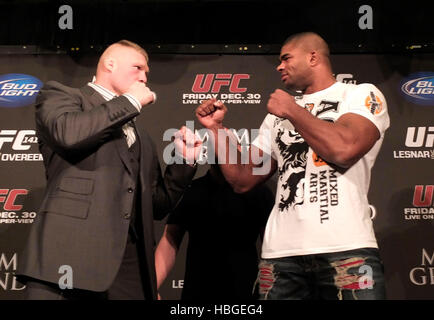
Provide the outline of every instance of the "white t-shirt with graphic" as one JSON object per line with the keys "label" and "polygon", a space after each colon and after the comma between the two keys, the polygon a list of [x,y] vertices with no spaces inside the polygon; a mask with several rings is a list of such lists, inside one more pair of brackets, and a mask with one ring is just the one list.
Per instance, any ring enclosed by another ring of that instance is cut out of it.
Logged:
{"label": "white t-shirt with graphic", "polygon": [[262,150],[271,152],[271,156],[278,162],[278,183],[275,203],[267,223],[262,249],[262,258],[275,258],[289,256],[343,251],[366,247],[378,248],[373,229],[367,196],[371,171],[383,140],[385,131],[389,126],[389,119],[386,101],[382,93],[372,84],[346,84],[338,82],[321,91],[305,95],[295,101],[318,118],[333,122],[346,113],[355,113],[364,117],[373,122],[378,129],[381,137],[367,154],[346,171],[339,172],[316,155],[288,120],[268,114],[261,125],[258,136],[253,143]]}

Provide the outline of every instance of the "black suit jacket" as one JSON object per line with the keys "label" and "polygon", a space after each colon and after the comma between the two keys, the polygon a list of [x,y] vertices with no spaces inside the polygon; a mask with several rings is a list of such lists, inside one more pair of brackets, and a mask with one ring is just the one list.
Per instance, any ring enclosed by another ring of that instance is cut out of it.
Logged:
{"label": "black suit jacket", "polygon": [[36,129],[46,170],[47,188],[37,217],[31,229],[26,246],[21,258],[17,273],[57,284],[61,275],[58,269],[64,265],[71,266],[73,273],[73,288],[97,291],[106,291],[112,283],[120,266],[126,244],[136,183],[140,183],[140,211],[143,226],[144,244],[150,288],[146,292],[147,297],[156,298],[156,280],[154,262],[154,241],[153,218],[161,219],[177,204],[194,175],[195,169],[187,165],[168,165],[163,179],[154,145],[147,134],[137,136],[141,148],[139,178],[132,176],[127,144],[121,127],[140,113],[123,95],[106,102],[102,96],[88,85],[80,89],[68,87],[53,81],[47,83],[41,91],[36,101]]}

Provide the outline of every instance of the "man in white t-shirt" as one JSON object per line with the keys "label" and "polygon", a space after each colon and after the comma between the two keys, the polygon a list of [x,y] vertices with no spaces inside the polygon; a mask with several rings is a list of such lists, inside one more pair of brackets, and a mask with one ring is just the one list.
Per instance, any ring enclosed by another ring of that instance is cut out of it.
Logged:
{"label": "man in white t-shirt", "polygon": [[227,152],[236,141],[223,126],[222,122],[227,109],[220,101],[208,100],[197,108],[196,114],[200,122],[211,131],[223,173],[236,192],[245,192],[278,172],[278,182],[275,203],[267,223],[263,244],[258,280],[261,299],[385,299],[383,268],[372,224],[367,196],[370,180],[370,173],[389,124],[386,101],[382,93],[372,84],[353,85],[336,82],[332,72],[327,44],[318,34],[307,32],[294,35],[287,39],[281,49],[279,70],[283,84],[293,95],[279,89],[272,93],[267,105],[268,113],[250,150],[249,163],[228,161]]}

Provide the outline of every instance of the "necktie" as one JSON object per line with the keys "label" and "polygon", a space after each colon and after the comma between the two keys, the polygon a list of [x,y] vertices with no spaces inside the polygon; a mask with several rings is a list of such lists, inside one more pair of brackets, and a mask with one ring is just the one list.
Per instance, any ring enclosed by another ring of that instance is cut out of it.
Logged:
{"label": "necktie", "polygon": [[133,143],[134,145],[136,138],[134,130],[133,123],[130,121],[125,124],[124,124],[122,128],[125,135],[128,146],[129,149]]}

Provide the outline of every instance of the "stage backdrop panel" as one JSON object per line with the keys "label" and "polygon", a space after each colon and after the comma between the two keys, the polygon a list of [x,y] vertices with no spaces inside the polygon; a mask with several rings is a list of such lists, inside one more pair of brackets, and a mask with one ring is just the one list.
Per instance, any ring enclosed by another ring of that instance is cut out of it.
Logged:
{"label": "stage backdrop panel", "polygon": [[[337,81],[356,83],[370,82],[379,87],[387,99],[391,123],[372,174],[369,201],[375,209],[374,225],[385,267],[387,294],[389,299],[432,299],[434,290],[434,211],[433,204],[434,182],[434,93],[434,77],[433,54],[407,55],[333,55],[332,60]],[[25,288],[15,281],[14,272],[20,261],[20,252],[33,221],[37,215],[45,184],[44,170],[35,135],[33,100],[44,81],[55,80],[74,87],[82,86],[92,79],[98,58],[97,54],[84,56],[49,55],[0,55],[0,299],[22,299]],[[229,110],[225,123],[227,127],[239,130],[245,127],[249,134],[244,137],[249,143],[252,129],[258,129],[265,115],[269,95],[277,88],[282,88],[277,70],[278,57],[269,55],[176,55],[162,54],[150,56],[149,87],[158,94],[158,102],[144,108],[137,120],[155,140],[164,170],[163,154],[170,141],[163,141],[164,132],[168,129],[188,125],[201,130],[200,124],[195,120],[194,111],[202,99],[213,96],[226,102]],[[179,253],[174,270],[161,288],[162,298],[179,300],[183,279],[187,236]],[[156,222],[156,242],[160,237],[166,220]],[[206,164],[198,169],[197,177],[203,175],[207,168]],[[268,184],[273,188],[276,182],[274,177]],[[213,279],[209,279],[209,286],[214,286]]]}

